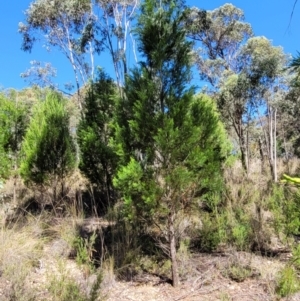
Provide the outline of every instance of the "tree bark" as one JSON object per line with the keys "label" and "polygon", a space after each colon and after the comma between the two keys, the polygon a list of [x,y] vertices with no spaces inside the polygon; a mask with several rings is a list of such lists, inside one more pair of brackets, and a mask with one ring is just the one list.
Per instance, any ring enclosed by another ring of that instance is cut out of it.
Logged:
{"label": "tree bark", "polygon": [[245,138],[245,131],[243,126],[242,117],[242,111],[238,110],[237,110],[234,115],[235,116],[231,116],[234,129],[238,137],[239,141],[239,145],[241,153],[241,161],[243,170],[245,171],[248,176],[248,156],[247,151],[248,147],[247,146],[247,142]]}
{"label": "tree bark", "polygon": [[242,166],[245,172],[248,174],[248,160],[247,147],[243,131],[240,132],[242,132],[240,137],[239,138],[240,142],[241,160]]}
{"label": "tree bark", "polygon": [[174,220],[175,214],[174,212],[170,212],[169,217],[169,234],[170,252],[172,268],[172,281],[173,287],[178,287],[179,285],[179,276],[177,260],[176,255],[176,241],[175,237]]}
{"label": "tree bark", "polygon": [[264,152],[263,145],[263,143],[260,137],[258,140],[260,154],[261,160],[261,173],[264,174],[265,174],[266,171],[265,166],[265,160],[266,156]]}
{"label": "tree bark", "polygon": [[276,132],[277,114],[277,109],[272,109],[270,106],[269,111],[269,137],[270,141],[269,146],[270,147],[269,151],[270,155],[269,157],[270,169],[273,181],[276,182],[278,181],[277,174],[277,154],[276,150],[277,146]]}
{"label": "tree bark", "polygon": [[275,109],[274,112],[274,181],[276,182],[278,181],[277,172],[277,138],[276,134],[277,128],[276,129],[277,123],[277,109]]}

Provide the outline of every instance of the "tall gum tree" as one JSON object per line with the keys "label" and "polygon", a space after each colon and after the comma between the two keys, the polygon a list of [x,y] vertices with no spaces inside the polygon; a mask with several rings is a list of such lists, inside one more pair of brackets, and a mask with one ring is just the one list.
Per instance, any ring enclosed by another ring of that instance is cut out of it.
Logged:
{"label": "tall gum tree", "polygon": [[[195,43],[194,57],[201,79],[210,83],[211,89],[215,94],[223,85],[225,81],[230,90],[235,87],[234,83],[237,82],[240,69],[238,62],[239,48],[254,34],[250,24],[244,22],[244,12],[231,4],[226,4],[216,9],[205,13],[197,8],[190,9],[186,22],[188,35]],[[238,138],[241,155],[242,164],[245,170],[248,170],[247,161],[248,163],[245,128],[242,119],[245,112],[245,100],[242,93],[238,90],[234,88],[238,95],[231,97],[228,103],[232,109],[227,111],[225,103],[219,103],[219,107],[224,108],[223,113],[224,120],[232,126]]]}
{"label": "tall gum tree", "polygon": [[213,88],[218,88],[224,72],[229,71],[237,73],[239,69],[237,62],[238,52],[239,48],[253,35],[252,27],[249,23],[245,22],[244,12],[231,4],[226,4],[214,10],[205,12],[198,8],[194,7],[189,10],[186,21],[186,25],[189,38],[194,41],[194,58],[200,75],[202,79],[210,83]]}
{"label": "tall gum tree", "polygon": [[[30,4],[29,8],[25,11],[26,23],[19,22],[19,31],[23,37],[22,49],[25,51],[30,51],[36,41],[40,40],[49,51],[54,47],[59,49],[60,52],[67,58],[71,65],[74,73],[76,88],[78,95],[78,104],[81,109],[80,90],[81,85],[86,83],[90,76],[94,72],[93,59],[95,49],[99,45],[90,43],[88,46],[88,50],[81,47],[80,38],[85,28],[93,21],[93,16],[91,13],[91,4],[89,0],[77,0],[73,1],[67,0],[55,0],[51,1],[43,0],[36,0]],[[86,59],[86,52],[90,53],[91,64],[87,65],[92,68],[87,68]]]}
{"label": "tall gum tree", "polygon": [[122,88],[125,82],[125,76],[127,75],[129,67],[137,63],[137,58],[135,40],[131,31],[131,25],[135,18],[140,5],[140,0],[109,0],[111,1],[104,0],[100,0],[95,3],[100,9],[97,15],[97,20],[96,25],[103,38],[103,44],[111,56],[120,93],[122,93]]}
{"label": "tall gum tree", "polygon": [[180,1],[155,1],[147,0],[143,3],[135,32],[139,49],[144,59],[127,77],[124,96],[119,103],[115,126],[115,138],[112,143],[119,158],[120,166],[113,181],[122,196],[126,218],[152,235],[171,259],[172,267],[172,279],[174,288],[179,285],[179,277],[176,253],[180,235],[177,227],[180,215],[191,208],[200,197],[205,199],[204,191],[208,192],[213,190],[217,192],[220,187],[222,163],[226,155],[225,131],[221,124],[213,102],[209,97],[202,95],[195,97],[193,89],[189,87],[191,60],[191,43],[187,41],[183,25],[184,13]]}
{"label": "tall gum tree", "polygon": [[[237,138],[241,155],[241,160],[244,170],[248,172],[249,162],[249,144],[250,126],[260,110],[269,106],[265,98],[266,92],[281,75],[280,72],[284,67],[286,57],[280,47],[274,47],[265,37],[253,37],[252,26],[244,21],[244,12],[231,4],[226,4],[216,9],[205,13],[196,8],[190,9],[186,22],[188,36],[195,42],[194,58],[202,79],[210,83],[210,90],[215,96],[222,116],[228,127],[233,129]],[[268,151],[271,170],[274,163],[272,152]],[[271,139],[264,139],[265,144]]]}
{"label": "tall gum tree", "polygon": [[[130,65],[136,63],[135,41],[131,33],[131,24],[135,17],[136,12],[139,6],[139,0],[66,0],[36,0],[31,3],[29,7],[25,12],[25,22],[19,23],[19,31],[23,37],[22,49],[26,51],[30,51],[36,41],[41,41],[48,51],[55,47],[67,58],[71,65],[74,73],[79,105],[82,109],[80,94],[80,87],[86,84],[89,79],[94,80],[96,65],[95,58],[105,49],[111,57],[120,93],[122,92],[125,76]],[[46,74],[51,76],[55,75],[55,69],[47,63],[44,68],[40,62],[22,74],[25,77],[29,77],[39,80],[46,80],[46,85],[49,78]],[[129,61],[132,56],[134,61]],[[51,81],[50,85],[55,86]]]}
{"label": "tall gum tree", "polygon": [[[288,57],[283,51],[282,47],[275,47],[269,40],[264,37],[253,37],[241,48],[240,55],[240,60],[244,66],[242,71],[249,80],[248,91],[250,92],[244,94],[248,95],[247,106],[250,108],[249,121],[257,119],[261,129],[261,134],[260,138],[264,145],[266,156],[269,162],[270,169],[273,180],[277,183],[277,121],[280,112],[277,107],[283,102],[288,88],[287,83],[287,75],[285,70],[288,62]],[[265,127],[262,119],[267,120],[267,127]],[[266,112],[261,113],[264,109]]]}

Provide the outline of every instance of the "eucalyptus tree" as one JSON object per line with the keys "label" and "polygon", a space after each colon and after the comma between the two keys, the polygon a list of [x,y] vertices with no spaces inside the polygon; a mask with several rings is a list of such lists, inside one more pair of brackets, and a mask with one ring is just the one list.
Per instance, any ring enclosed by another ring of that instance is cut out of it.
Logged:
{"label": "eucalyptus tree", "polygon": [[[240,68],[239,72],[225,78],[224,85],[220,87],[219,106],[223,116],[227,118],[235,129],[239,140],[244,168],[247,170],[248,166],[248,143],[245,139],[249,133],[249,124],[258,119],[263,134],[261,137],[266,149],[272,176],[274,180],[277,180],[276,175],[276,121],[277,113],[276,104],[279,100],[281,94],[284,93],[283,72],[286,62],[286,56],[281,47],[276,47],[272,46],[270,41],[263,37],[252,37],[239,50],[237,62]],[[265,117],[268,124],[267,128],[263,126]],[[236,81],[231,81],[234,77]],[[227,89],[230,82],[231,86]]]}
{"label": "eucalyptus tree", "polygon": [[180,213],[192,208],[200,197],[205,199],[210,191],[217,192],[220,187],[222,163],[226,154],[225,146],[226,142],[225,133],[213,103],[209,97],[202,95],[194,96],[194,91],[189,85],[191,74],[191,43],[186,40],[186,32],[183,26],[184,14],[180,1],[165,0],[159,1],[146,0],[142,6],[136,29],[138,48],[144,59],[128,76],[124,87],[125,93],[119,104],[116,115],[114,147],[119,159],[119,167],[113,180],[115,187],[119,189],[124,201],[124,210],[127,219],[149,231],[171,259],[173,286],[179,285],[179,277],[176,254],[180,234],[178,228]]}
{"label": "eucalyptus tree", "polygon": [[[124,85],[124,78],[128,68],[130,56],[136,57],[135,51],[135,43],[130,31],[132,22],[135,16],[135,12],[139,6],[139,0],[101,0],[97,1],[89,0],[55,0],[51,1],[43,0],[34,0],[25,12],[26,22],[19,24],[19,30],[23,37],[22,49],[26,51],[30,51],[36,41],[42,40],[46,49],[50,51],[54,47],[64,54],[72,66],[74,73],[77,92],[80,93],[80,87],[86,84],[88,79],[94,79],[96,65],[95,56],[105,49],[109,51],[114,67],[118,84],[120,88]],[[39,66],[33,70],[32,68],[22,74],[23,76],[38,75],[38,80],[45,75],[44,71],[50,71],[49,75],[53,75],[53,68],[42,68]],[[82,108],[81,99],[78,94],[78,100],[80,108]],[[42,70],[44,73],[37,72]]]}
{"label": "eucalyptus tree", "polygon": [[289,89],[285,96],[284,102],[280,103],[279,109],[281,113],[279,123],[280,121],[281,128],[280,126],[281,131],[282,141],[281,148],[283,149],[286,159],[288,159],[292,156],[300,156],[300,126],[299,122],[300,106],[300,89],[298,77],[297,72],[292,78]]}
{"label": "eucalyptus tree", "polygon": [[[57,70],[53,67],[51,63],[43,63],[39,61],[35,60],[31,61],[30,62],[31,67],[27,69],[19,75],[23,78],[28,82],[31,87],[37,86],[41,88],[49,88],[55,90],[56,90],[67,95],[71,96],[71,93],[70,93],[64,89],[64,90],[60,88],[58,84],[54,83],[54,78],[55,78],[57,74]],[[73,86],[72,84],[65,84],[65,88],[68,90],[72,90]]]}
{"label": "eucalyptus tree", "polygon": [[211,11],[204,11],[195,7],[189,9],[186,20],[186,24],[188,37],[194,41],[194,58],[200,75],[202,79],[210,83],[213,88],[218,89],[224,72],[229,71],[234,73],[238,73],[239,69],[237,62],[239,48],[253,35],[251,24],[245,22],[244,14],[242,10],[230,4],[224,4],[223,6]]}
{"label": "eucalyptus tree", "polygon": [[109,52],[113,62],[117,83],[120,88],[124,86],[125,81],[125,77],[128,72],[129,66],[137,63],[136,44],[131,31],[132,24],[136,16],[136,14],[140,6],[140,0],[101,0],[96,2],[96,4],[100,9],[97,16],[97,25],[102,35],[104,45]]}
{"label": "eucalyptus tree", "polygon": [[242,10],[237,8],[231,4],[226,4],[214,10],[205,12],[195,7],[190,9],[186,22],[188,33],[188,37],[194,41],[194,57],[201,79],[207,81],[210,85],[210,91],[216,92],[223,88],[221,95],[219,98],[218,105],[222,112],[222,115],[228,126],[233,128],[238,138],[240,148],[242,164],[245,170],[247,170],[247,152],[245,128],[242,119],[245,114],[246,100],[242,92],[241,87],[245,87],[245,78],[239,78],[238,75],[241,71],[238,61],[239,51],[240,47],[253,35],[252,29],[250,24],[244,22],[244,14]]}
{"label": "eucalyptus tree", "polygon": [[[80,86],[85,83],[91,77],[93,77],[94,69],[94,55],[95,51],[99,51],[101,47],[99,41],[95,39],[84,42],[82,38],[85,31],[94,21],[94,19],[90,0],[55,0],[51,1],[43,0],[34,0],[25,12],[26,19],[25,23],[19,23],[19,31],[23,37],[22,49],[25,51],[31,51],[35,42],[41,40],[45,48],[50,51],[53,47],[59,49],[68,60],[72,67],[74,73],[77,93],[80,93]],[[87,54],[90,58],[90,64],[86,64]],[[80,97],[78,97],[79,106],[81,107]]]}
{"label": "eucalyptus tree", "polygon": [[[219,8],[205,13],[196,8],[192,8],[189,12],[186,22],[189,37],[195,42],[195,48],[199,46],[194,52],[195,61],[202,79],[210,82],[210,90],[215,96],[222,116],[228,127],[233,128],[238,140],[243,168],[247,172],[249,163],[249,133],[250,125],[258,116],[263,106],[269,111],[269,117],[276,112],[271,110],[270,101],[265,98],[267,90],[271,90],[280,76],[286,62],[286,57],[281,47],[274,47],[269,40],[263,37],[253,37],[251,25],[245,22],[243,11],[230,4],[225,4]],[[269,139],[263,139],[268,145],[268,150],[274,149],[273,137],[275,128],[271,129],[272,134]],[[274,151],[269,151],[270,165],[272,170],[274,165]]]}

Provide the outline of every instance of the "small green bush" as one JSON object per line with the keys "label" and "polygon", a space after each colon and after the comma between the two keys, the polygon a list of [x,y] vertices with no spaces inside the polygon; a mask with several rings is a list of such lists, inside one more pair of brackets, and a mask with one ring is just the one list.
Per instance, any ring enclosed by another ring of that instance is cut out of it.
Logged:
{"label": "small green bush", "polygon": [[280,271],[278,279],[276,291],[279,296],[284,297],[288,296],[300,290],[300,282],[297,276],[297,274],[295,270],[292,266],[287,266],[282,270]]}
{"label": "small green bush", "polygon": [[287,187],[282,186],[278,187],[274,186],[272,190],[267,201],[268,209],[272,212],[273,216],[273,226],[277,234],[283,233],[287,236],[294,234],[300,234],[300,195],[299,188],[292,187],[286,186]]}
{"label": "small green bush", "polygon": [[298,245],[292,249],[292,264],[299,272],[300,268],[300,245]]}
{"label": "small green bush", "polygon": [[[103,279],[103,272],[101,271],[99,272],[98,272],[96,280],[93,285],[92,287],[88,301],[95,301],[100,300],[99,297],[99,292],[101,288],[101,286]],[[100,298],[102,297],[100,294]]]}
{"label": "small green bush", "polygon": [[66,275],[61,275],[58,277],[53,277],[50,281],[48,289],[52,296],[54,301],[86,301],[86,296],[81,292],[79,287],[75,280],[65,274]]}
{"label": "small green bush", "polygon": [[239,250],[245,250],[249,244],[249,239],[250,227],[242,224],[236,224],[232,229],[232,237],[234,242],[236,246]]}
{"label": "small green bush", "polygon": [[222,274],[224,275],[222,276],[229,278],[234,281],[238,282],[242,282],[249,278],[256,276],[257,276],[257,273],[248,265],[244,265],[238,262],[234,262],[228,265],[227,265]]}
{"label": "small green bush", "polygon": [[247,267],[245,267],[238,265],[234,265],[229,269],[228,274],[229,278],[237,282],[242,282],[248,278],[251,277],[252,273],[251,269]]}
{"label": "small green bush", "polygon": [[201,220],[202,222],[202,227],[199,232],[199,238],[200,236],[199,243],[199,248],[203,251],[209,252],[215,250],[218,246],[221,243],[226,241],[226,219],[222,216],[217,216],[217,218],[214,214],[204,213]]}
{"label": "small green bush", "polygon": [[93,234],[89,237],[88,238],[76,237],[73,242],[73,246],[76,252],[76,262],[81,265],[87,265],[91,267],[93,266],[93,258],[94,246],[96,241],[97,235],[94,231]]}

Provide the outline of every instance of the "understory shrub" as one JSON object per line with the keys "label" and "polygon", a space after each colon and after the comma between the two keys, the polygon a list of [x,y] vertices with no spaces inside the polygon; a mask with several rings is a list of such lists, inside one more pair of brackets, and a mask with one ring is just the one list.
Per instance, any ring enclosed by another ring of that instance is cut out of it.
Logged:
{"label": "understory shrub", "polygon": [[279,274],[277,284],[276,291],[279,296],[284,297],[288,296],[300,290],[300,282],[298,278],[297,274],[295,270],[292,266],[288,265],[282,269]]}

